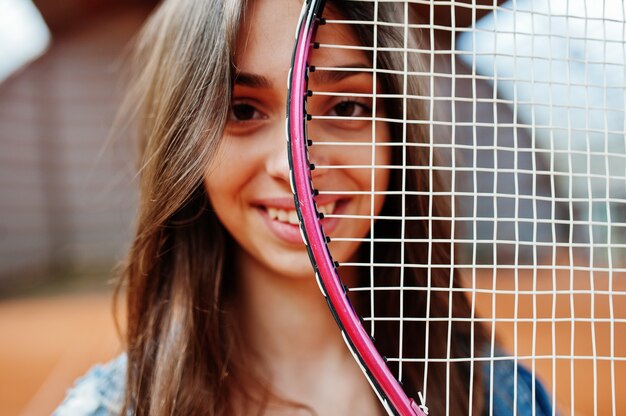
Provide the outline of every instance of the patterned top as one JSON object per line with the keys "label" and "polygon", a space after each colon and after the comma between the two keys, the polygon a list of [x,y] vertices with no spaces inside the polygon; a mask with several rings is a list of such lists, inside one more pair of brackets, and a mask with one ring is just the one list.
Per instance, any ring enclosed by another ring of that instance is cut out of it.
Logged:
{"label": "patterned top", "polygon": [[[52,416],[100,416],[119,415],[123,402],[126,378],[127,356],[123,354],[106,364],[93,367],[88,373],[77,381],[63,402],[54,412]],[[491,364],[483,365],[485,389],[485,399],[486,407],[483,415],[506,416],[514,414],[513,410],[514,402],[515,365],[513,360],[495,359],[493,373],[494,380],[492,384],[490,378]],[[532,392],[533,378],[530,372],[522,366],[517,365],[517,415],[552,416],[552,406],[548,395],[544,388],[539,381],[535,380],[535,394],[534,401]],[[490,389],[493,384],[494,393],[490,395]],[[493,414],[489,405],[493,405]]]}

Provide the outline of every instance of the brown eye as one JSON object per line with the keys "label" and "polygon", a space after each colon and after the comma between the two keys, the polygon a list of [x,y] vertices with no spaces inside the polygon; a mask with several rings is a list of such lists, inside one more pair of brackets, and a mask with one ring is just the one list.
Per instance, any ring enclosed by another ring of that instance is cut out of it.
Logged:
{"label": "brown eye", "polygon": [[331,111],[331,115],[342,117],[368,117],[371,113],[371,109],[367,106],[363,104],[356,101],[350,100],[346,100],[340,102],[333,107]]}
{"label": "brown eye", "polygon": [[239,121],[248,121],[257,118],[257,112],[256,108],[249,104],[242,103],[240,104],[236,104],[232,106],[231,115],[232,119]]}
{"label": "brown eye", "polygon": [[343,117],[348,117],[353,116],[355,109],[356,105],[355,103],[350,101],[346,101],[338,104],[334,107],[334,110],[337,115]]}

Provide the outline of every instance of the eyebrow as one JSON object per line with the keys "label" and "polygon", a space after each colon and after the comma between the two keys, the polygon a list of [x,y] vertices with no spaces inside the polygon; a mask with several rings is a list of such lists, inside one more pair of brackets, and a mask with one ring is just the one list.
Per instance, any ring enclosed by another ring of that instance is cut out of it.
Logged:
{"label": "eyebrow", "polygon": [[239,85],[246,86],[254,88],[263,89],[267,89],[271,88],[272,84],[270,80],[266,77],[260,75],[249,73],[244,72],[236,73],[234,81],[235,85]]}
{"label": "eyebrow", "polygon": [[324,69],[317,69],[312,76],[317,84],[330,84],[339,82],[349,77],[364,74],[372,75],[372,69],[368,64],[360,63],[354,63],[333,67],[324,67]]}
{"label": "eyebrow", "polygon": [[[353,63],[334,67],[331,69],[321,69],[315,72],[314,79],[317,84],[330,84],[338,82],[349,77],[364,74],[372,74],[370,66],[362,63]],[[234,84],[238,85],[261,89],[271,89],[272,83],[267,77],[260,75],[244,72],[239,72],[235,74]]]}

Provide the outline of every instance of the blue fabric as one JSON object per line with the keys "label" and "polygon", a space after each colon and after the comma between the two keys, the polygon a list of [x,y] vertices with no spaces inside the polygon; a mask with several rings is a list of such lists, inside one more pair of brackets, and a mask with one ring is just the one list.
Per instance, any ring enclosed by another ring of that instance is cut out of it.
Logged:
{"label": "blue fabric", "polygon": [[[95,366],[83,377],[78,380],[63,402],[54,412],[52,416],[100,416],[119,415],[122,407],[126,376],[127,359],[125,354],[104,365]],[[513,415],[514,398],[515,368],[517,368],[517,415],[533,415],[533,402],[532,389],[533,381],[531,373],[521,365],[516,366],[512,360],[501,360],[495,359],[493,369],[493,378],[494,394],[490,395],[490,385],[491,363],[487,363],[482,367],[485,381],[485,416],[490,415],[490,409],[493,404],[493,416],[504,416]],[[552,406],[547,393],[539,381],[535,380],[535,416],[552,415]]]}
{"label": "blue fabric", "polygon": [[123,403],[126,378],[127,356],[123,354],[105,365],[98,365],[94,367],[84,376],[76,381],[75,385],[68,393],[65,399],[55,411],[52,416],[99,416],[120,415]]}
{"label": "blue fabric", "polygon": [[[517,415],[528,415],[545,416],[552,415],[552,404],[546,391],[538,379],[534,379],[535,395],[533,401],[533,378],[531,373],[521,365],[516,366],[514,360],[503,360],[496,358],[493,362],[493,384],[491,380],[492,362],[486,362],[483,366],[483,371],[485,391],[484,401],[485,405],[484,415],[504,416],[513,415],[514,406],[517,401]],[[515,375],[517,371],[517,396],[515,399]],[[493,413],[490,412],[493,406]]]}

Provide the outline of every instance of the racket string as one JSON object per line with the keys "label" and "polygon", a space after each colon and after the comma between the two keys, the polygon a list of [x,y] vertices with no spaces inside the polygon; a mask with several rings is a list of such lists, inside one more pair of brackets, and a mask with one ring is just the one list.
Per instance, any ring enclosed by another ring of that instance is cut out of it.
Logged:
{"label": "racket string", "polygon": [[[551,397],[557,398],[556,374],[564,362],[570,369],[570,408],[575,409],[574,386],[580,361],[594,364],[593,379],[599,378],[597,362],[611,363],[611,401],[615,402],[615,364],[626,361],[615,348],[615,330],[626,321],[615,306],[626,294],[626,288],[617,286],[615,277],[626,271],[614,253],[625,252],[626,221],[616,208],[626,203],[626,194],[613,191],[625,183],[626,172],[614,168],[626,162],[623,127],[604,121],[604,125],[577,122],[575,114],[601,112],[603,118],[623,114],[623,105],[607,99],[597,102],[553,99],[546,103],[524,94],[513,97],[497,94],[498,87],[526,87],[514,73],[479,74],[475,64],[468,73],[448,72],[438,70],[434,61],[441,58],[478,60],[495,56],[493,52],[442,50],[422,47],[369,47],[315,42],[318,50],[350,50],[373,54],[401,54],[426,61],[426,69],[402,68],[337,68],[316,65],[314,71],[370,72],[374,77],[395,76],[427,80],[432,86],[419,93],[386,94],[375,89],[370,93],[311,89],[308,98],[368,98],[377,106],[387,101],[423,103],[427,110],[425,119],[413,119],[405,115],[378,115],[374,108],[370,117],[341,117],[310,112],[308,123],[363,121],[372,124],[372,136],[342,142],[325,135],[310,135],[308,144],[311,152],[327,148],[349,152],[371,147],[370,160],[359,164],[316,163],[316,171],[370,170],[372,178],[383,171],[429,172],[428,189],[376,190],[372,179],[369,190],[343,190],[320,187],[319,196],[370,196],[369,214],[323,213],[322,219],[369,221],[372,235],[358,237],[328,233],[329,248],[338,244],[361,243],[369,246],[368,260],[349,260],[334,264],[338,268],[361,268],[369,278],[364,284],[345,288],[348,293],[364,293],[369,301],[361,320],[373,336],[377,323],[398,323],[401,333],[409,323],[448,324],[447,350],[437,356],[427,346],[423,357],[406,357],[404,349],[385,356],[388,363],[395,363],[400,379],[404,363],[424,363],[424,386],[428,386],[428,366],[432,363],[449,367],[450,363],[468,363],[474,372],[474,363],[529,362],[533,378],[543,362],[551,362]],[[436,293],[449,298],[445,317],[427,311],[423,316],[406,316],[402,307],[396,317],[386,316],[374,306],[376,292],[424,293],[428,303]],[[407,243],[427,246],[429,260],[436,244],[447,244],[461,258],[448,264],[409,263],[402,254],[398,262],[378,263],[375,259],[380,244],[400,244],[405,251]],[[471,348],[466,357],[452,355],[452,324],[471,324],[472,340],[476,323],[488,328],[487,350],[477,353]],[[429,199],[427,214],[393,216],[375,212],[371,204],[376,196]],[[511,49],[497,52],[498,58],[551,64],[562,60],[574,65],[623,68],[620,63],[588,57],[554,58],[534,55],[532,51]],[[623,92],[624,84],[571,77],[532,80],[529,88],[564,89],[585,89]],[[417,144],[406,140],[404,134],[387,141],[376,140],[376,123],[423,126],[430,134]],[[429,154],[424,165],[376,163],[375,149],[419,149]],[[426,233],[419,238],[378,236],[376,223],[401,222],[403,230],[411,222],[427,222]],[[380,269],[386,267],[403,274],[409,269],[422,269],[429,279],[426,287],[387,283]],[[438,29],[443,27],[413,23],[326,19],[326,25],[368,26],[395,29]],[[432,285],[431,274],[436,270],[461,270],[467,280],[464,287]],[[482,136],[493,139],[469,143],[437,133],[435,128],[448,128],[453,132],[471,131],[475,138]],[[596,146],[588,139],[582,148],[562,139],[562,135],[604,135],[603,146]],[[580,36],[549,34],[549,41],[594,42],[603,39],[595,32]],[[432,211],[432,198],[447,198],[453,207],[450,216],[439,218]],[[467,297],[472,308],[468,317],[454,315],[452,294]],[[449,238],[431,236],[432,221],[449,220],[453,229]],[[434,191],[432,172],[449,174],[452,190]],[[454,81],[449,95],[434,96],[433,80]],[[511,353],[500,349],[495,339],[510,332],[513,340]],[[575,342],[585,333],[593,340],[592,353],[582,352]],[[549,120],[523,118],[524,108],[549,113]],[[457,80],[472,83],[472,91],[465,97],[454,91]],[[602,337],[610,326],[610,351],[602,351],[596,340]],[[492,82],[494,94],[483,96],[476,83]],[[448,165],[438,165],[433,154],[446,151],[450,155]],[[437,105],[450,105],[452,120],[436,114]],[[528,130],[533,136],[530,148],[517,136],[520,130]],[[498,114],[502,105],[511,105],[516,113],[509,119]],[[494,364],[487,370],[490,380],[489,403],[493,401]],[[481,119],[478,113],[481,106],[492,107],[491,119]],[[471,153],[469,164],[455,164],[456,155]],[[472,106],[470,117],[454,111],[460,104]],[[538,228],[544,224],[552,229],[549,237],[542,241]],[[567,354],[556,334],[561,330],[570,346]],[[503,143],[498,137],[508,131],[514,138],[513,144]],[[549,349],[539,343],[548,325]],[[545,193],[536,185],[547,178],[551,188]],[[558,111],[566,112],[569,121],[565,126],[556,116]],[[567,205],[570,215],[559,218],[558,206]],[[585,297],[592,302],[589,310],[582,311],[579,305]],[[600,297],[610,303],[608,311],[599,312]],[[541,202],[552,206],[546,216],[537,207]],[[575,181],[586,180],[586,191],[576,190]],[[454,198],[468,198],[469,206],[455,205]],[[542,298],[551,299],[549,310],[540,310]],[[540,145],[538,137],[549,134],[549,146]],[[576,213],[574,206],[588,205],[587,214]],[[527,225],[534,229],[527,239],[520,227]],[[502,214],[502,201],[512,201],[510,210]],[[456,184],[470,176],[471,189]],[[571,19],[567,13],[555,13],[550,18]],[[534,205],[525,215],[522,205],[526,200]],[[512,310],[508,317],[500,312],[510,302]],[[513,157],[503,167],[497,163],[509,154]],[[605,161],[599,170],[591,166],[596,159]],[[489,190],[479,182],[490,174]],[[594,191],[596,182],[606,182],[600,193]],[[522,333],[529,333],[530,351],[526,346]],[[486,154],[492,154],[491,163],[483,166]],[[611,137],[617,137],[614,148],[608,148]],[[531,190],[524,190],[524,180],[530,180]],[[516,14],[516,7],[498,10]],[[518,157],[529,154],[529,165]],[[519,33],[503,30],[502,37]],[[604,16],[602,21],[624,23]],[[568,159],[566,166],[558,166],[560,159]],[[477,36],[494,32],[475,30]],[[559,186],[569,190],[565,194],[557,192]],[[457,231],[469,223],[470,231]],[[588,288],[581,287],[580,280],[586,280]],[[502,280],[511,287],[499,287]],[[490,208],[483,199],[492,199]],[[488,230],[477,236],[482,226]],[[584,22],[601,21],[592,17]],[[500,189],[507,182],[511,189]],[[428,328],[423,342],[428,343]],[[559,228],[569,228],[565,235]],[[483,267],[481,257],[490,267]],[[610,282],[601,288],[603,279]]]}

